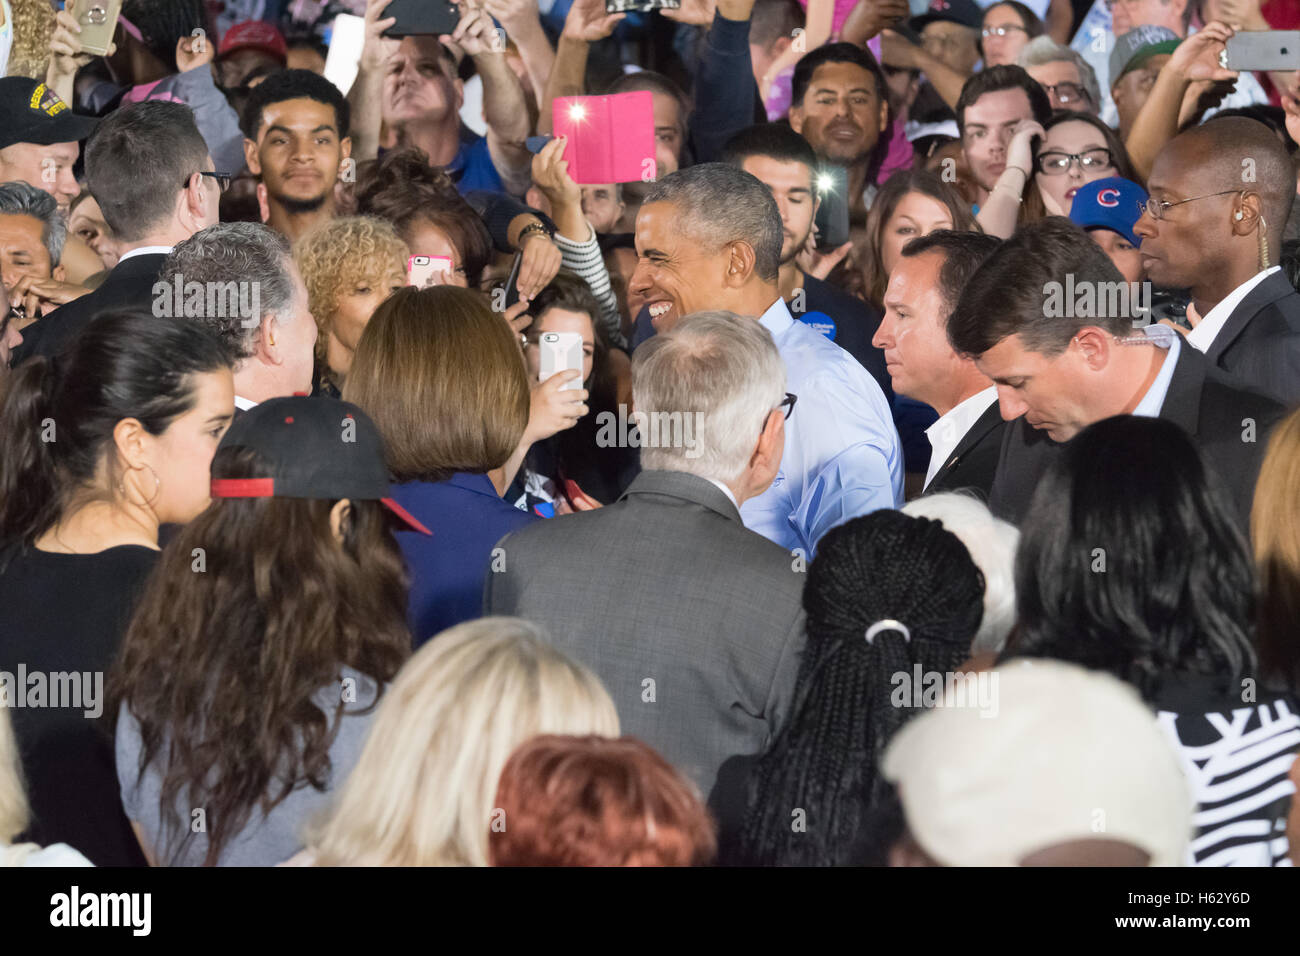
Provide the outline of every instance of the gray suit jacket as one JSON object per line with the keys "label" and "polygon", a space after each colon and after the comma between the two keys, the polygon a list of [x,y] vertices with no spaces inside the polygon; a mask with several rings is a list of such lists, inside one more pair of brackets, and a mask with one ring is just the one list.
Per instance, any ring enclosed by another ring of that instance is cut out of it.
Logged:
{"label": "gray suit jacket", "polygon": [[744,527],[728,496],[705,479],[679,472],[642,472],[617,502],[598,510],[536,523],[503,538],[504,569],[487,575],[484,613],[521,616],[547,628],[555,645],[593,670],[605,684],[617,708],[623,733],[645,740],[708,793],[724,759],[763,750],[789,710],[804,630],[802,565],[785,550]]}

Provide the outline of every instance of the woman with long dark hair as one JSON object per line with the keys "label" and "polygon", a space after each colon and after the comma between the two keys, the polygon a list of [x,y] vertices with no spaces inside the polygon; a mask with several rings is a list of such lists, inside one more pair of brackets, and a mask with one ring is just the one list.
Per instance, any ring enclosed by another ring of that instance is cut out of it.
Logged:
{"label": "woman with long dark hair", "polygon": [[1286,779],[1300,736],[1300,711],[1294,699],[1274,692],[1259,677],[1253,644],[1256,584],[1250,554],[1213,474],[1208,473],[1192,440],[1175,424],[1155,418],[1119,416],[1089,426],[1067,444],[1037,489],[1023,527],[1015,574],[1019,624],[1003,657],[1051,657],[1110,673],[1133,685],[1155,709],[1180,754],[1200,808],[1193,850],[1197,865],[1270,865],[1286,857],[1285,818],[1291,795]]}
{"label": "woman with long dark hair", "polygon": [[[921,674],[953,674],[967,658],[982,615],[983,579],[962,542],[938,522],[885,510],[851,520],[827,533],[810,568],[803,596],[807,622],[807,644],[796,681],[794,711],[769,748],[759,758],[734,758],[724,764],[710,802],[721,819],[720,862],[747,865],[824,865],[862,862],[855,853],[891,790],[879,773],[878,761],[893,733],[930,701],[923,686],[911,686]],[[736,828],[735,793],[747,793],[743,824]]]}
{"label": "woman with long dark hair", "polygon": [[386,521],[387,474],[378,430],[359,408],[332,398],[274,398],[245,413],[231,428],[211,464],[213,503],[169,544],[131,622],[112,683],[112,707],[117,716],[117,769],[125,807],[152,862],[162,865],[272,865],[289,859],[301,848],[299,826],[325,805],[332,785],[351,771],[364,741],[373,707],[410,652],[405,620],[405,579],[401,556]]}
{"label": "woman with long dark hair", "polygon": [[40,676],[52,693],[51,674],[74,674],[74,700],[34,699],[12,711],[33,813],[25,839],[42,845],[68,843],[99,865],[130,865],[144,862],[120,805],[112,752],[102,731],[103,675],[113,661],[135,601],[158,557],[160,524],[184,524],[208,504],[208,465],[234,410],[231,357],[216,336],[188,322],[123,312],[101,316],[88,325],[61,359],[33,358],[14,372],[0,415],[0,672],[26,675],[24,694]]}

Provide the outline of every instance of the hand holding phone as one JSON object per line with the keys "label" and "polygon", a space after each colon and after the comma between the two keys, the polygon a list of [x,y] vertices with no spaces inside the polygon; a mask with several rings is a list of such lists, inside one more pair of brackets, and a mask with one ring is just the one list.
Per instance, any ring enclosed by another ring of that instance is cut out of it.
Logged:
{"label": "hand holding phone", "polygon": [[121,9],[121,0],[70,0],[68,8],[73,14],[81,30],[79,36],[82,52],[98,56],[106,56],[111,47]]}
{"label": "hand holding phone", "polygon": [[408,261],[408,284],[417,288],[425,288],[436,285],[448,285],[454,272],[454,261],[449,257],[412,255]]}
{"label": "hand holding phone", "polygon": [[580,334],[572,332],[546,332],[539,337],[540,362],[539,381],[545,382],[558,372],[572,370],[578,372],[578,376],[561,386],[562,390],[582,390],[582,374],[584,367],[583,340]]}
{"label": "hand holding phone", "polygon": [[383,35],[389,37],[399,37],[422,35],[452,35],[461,21],[461,15],[456,5],[446,0],[393,0],[384,12],[385,18],[396,18],[396,23],[385,31]]}
{"label": "hand holding phone", "polygon": [[604,0],[604,6],[607,14],[635,12],[648,12],[660,9],[678,9],[682,6],[680,0]]}
{"label": "hand holding phone", "polygon": [[838,166],[828,166],[816,174],[815,185],[818,201],[815,223],[817,232],[816,247],[819,252],[835,249],[847,243],[850,237],[849,212],[849,202],[846,169]]}
{"label": "hand holding phone", "polygon": [[1221,59],[1221,65],[1232,71],[1270,71],[1285,72],[1300,69],[1300,31],[1269,30],[1236,33],[1227,40]]}

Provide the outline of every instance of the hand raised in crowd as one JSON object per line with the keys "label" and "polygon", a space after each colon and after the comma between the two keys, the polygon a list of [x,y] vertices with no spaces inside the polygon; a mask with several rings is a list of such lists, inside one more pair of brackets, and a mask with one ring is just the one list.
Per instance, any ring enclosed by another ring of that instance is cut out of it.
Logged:
{"label": "hand raised in crowd", "polygon": [[568,162],[562,158],[568,141],[566,137],[560,136],[548,143],[534,158],[532,164],[532,180],[547,198],[552,208],[551,215],[556,225],[558,234],[577,242],[587,241],[591,234],[591,229],[582,211],[581,202],[581,189],[568,174]]}
{"label": "hand raised in crowd", "polygon": [[490,15],[480,6],[475,3],[467,2],[462,5],[462,18],[448,41],[458,46],[468,55],[474,58],[503,54],[505,49],[505,44]]}
{"label": "hand raised in crowd", "polygon": [[916,67],[918,54],[922,49],[901,34],[893,30],[883,28],[880,32],[881,40],[881,63],[887,66],[900,69],[910,69]]}
{"label": "hand raised in crowd", "polygon": [[1262,14],[1260,0],[1219,0],[1218,9],[1219,20],[1239,30],[1259,31],[1272,29]]}
{"label": "hand raised in crowd", "polygon": [[1030,119],[1020,121],[1013,129],[1011,138],[1006,148],[1006,168],[1020,168],[1025,174],[1027,180],[1032,174],[1034,166],[1033,139],[1046,137],[1045,131],[1037,121]]}
{"label": "hand raised in crowd", "polygon": [[681,6],[675,9],[671,8],[664,8],[659,11],[665,18],[684,24],[707,27],[712,24],[717,6],[717,0],[682,0]]}
{"label": "hand raised in crowd", "polygon": [[532,231],[523,236],[518,247],[523,254],[517,284],[520,295],[523,299],[530,300],[542,291],[557,274],[561,266],[562,255],[558,247],[550,237],[542,232]]}
{"label": "hand raised in crowd", "polygon": [[1165,68],[1170,69],[1188,81],[1218,81],[1235,80],[1239,74],[1221,65],[1219,57],[1224,50],[1227,41],[1236,31],[1230,26],[1218,20],[1205,25],[1199,32],[1184,39],[1173,52]]}
{"label": "hand raised in crowd", "polygon": [[[51,56],[49,70],[51,76],[75,76],[77,70],[94,60],[94,55],[85,52],[80,37],[82,29],[72,12],[66,9],[58,12],[55,16],[55,28],[50,43]],[[116,44],[110,44],[109,54],[116,52]]]}
{"label": "hand raised in crowd", "polygon": [[816,247],[815,228],[810,234],[804,246],[797,255],[797,262],[803,273],[820,280],[825,280],[839,263],[852,252],[853,245],[852,241],[847,242],[837,248],[823,251]]}
{"label": "hand raised in crowd", "polygon": [[845,22],[842,33],[847,35],[852,27],[853,42],[864,43],[878,34],[882,34],[882,55],[885,51],[885,38],[883,33],[887,32],[894,44],[908,42],[899,34],[886,28],[906,19],[911,15],[908,0],[876,0],[876,2],[859,2]]}
{"label": "hand raised in crowd", "polygon": [[624,19],[625,14],[606,14],[603,0],[575,0],[565,20],[562,37],[591,43],[603,39],[611,34],[618,23]]}
{"label": "hand raised in crowd", "polygon": [[396,17],[383,18],[383,13],[393,0],[368,0],[364,17],[365,38],[360,60],[360,68],[364,71],[372,71],[381,69],[388,58],[400,44],[399,40],[382,36],[383,32],[396,24]]}
{"label": "hand raised in crowd", "polygon": [[533,384],[531,392],[530,411],[525,438],[533,442],[548,438],[559,432],[572,427],[589,411],[586,402],[589,395],[587,389],[563,389],[565,384],[581,377],[581,371],[574,369],[567,369],[555,373],[545,381]]}
{"label": "hand raised in crowd", "polygon": [[201,33],[196,36],[185,36],[178,39],[176,51],[176,59],[178,71],[182,73],[210,64],[215,59],[215,51],[209,37]]}
{"label": "hand raised in crowd", "polygon": [[522,300],[510,306],[504,311],[504,317],[514,333],[520,336],[532,323],[533,317],[527,313],[529,302]]}
{"label": "hand raised in crowd", "polygon": [[540,18],[537,0],[485,0],[483,7],[487,13],[504,27],[508,34],[523,33],[535,28],[540,30]]}

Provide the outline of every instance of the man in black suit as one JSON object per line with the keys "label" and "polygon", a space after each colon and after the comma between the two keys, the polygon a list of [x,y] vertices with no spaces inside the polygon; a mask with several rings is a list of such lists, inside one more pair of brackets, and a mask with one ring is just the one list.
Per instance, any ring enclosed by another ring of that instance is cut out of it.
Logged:
{"label": "man in black suit", "polygon": [[1141,252],[1152,283],[1191,290],[1190,317],[1201,316],[1186,339],[1216,366],[1244,386],[1268,394],[1291,406],[1300,405],[1300,297],[1277,265],[1284,228],[1295,197],[1295,168],[1284,146],[1266,126],[1244,117],[1223,117],[1194,128],[1171,140],[1156,158],[1148,184],[1151,199],[1133,231],[1142,238]]}
{"label": "man in black suit", "polygon": [[831,284],[804,273],[796,259],[811,237],[818,201],[815,185],[817,157],[807,140],[782,124],[761,124],[744,129],[728,142],[722,160],[753,175],[770,189],[781,213],[783,236],[778,282],[781,294],[796,319],[812,324],[855,358],[874,377],[892,406],[892,385],[882,352],[871,341],[882,317],[865,302],[844,293]]}
{"label": "man in black suit", "polygon": [[925,431],[933,449],[924,487],[925,493],[970,489],[986,500],[992,485],[1005,425],[999,412],[996,388],[970,357],[956,354],[947,338],[947,319],[967,282],[1000,241],[982,233],[940,230],[910,241],[903,249],[884,296],[885,315],[872,341],[883,352],[896,392],[931,406],[939,413],[939,419]]}
{"label": "man in black suit", "polygon": [[154,289],[164,259],[174,245],[218,221],[218,204],[223,185],[215,174],[213,161],[188,105],[153,100],[117,110],[100,123],[86,148],[86,174],[89,187],[123,250],[119,262],[96,290],[50,313],[23,330],[24,342],[14,353],[14,366],[33,355],[57,355],[100,312],[117,309],[154,309],[156,298]]}
{"label": "man in black suit", "polygon": [[[1134,320],[1145,321],[1135,299],[1121,303],[1119,294],[1129,288],[1104,252],[1078,227],[1058,216],[1024,226],[992,253],[970,280],[948,322],[948,336],[955,350],[973,357],[978,368],[996,383],[1002,417],[1012,422],[1005,434],[989,504],[996,515],[1018,524],[1042,475],[1059,447],[1088,425],[1118,414],[1157,416],[1176,422],[1188,432],[1237,508],[1244,531],[1268,432],[1286,411],[1280,403],[1231,383],[1212,370],[1207,359],[1164,325],[1134,326]],[[1123,462],[1107,462],[1098,466],[1123,468]]]}

